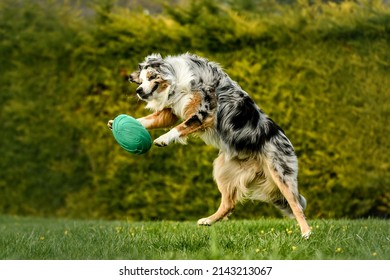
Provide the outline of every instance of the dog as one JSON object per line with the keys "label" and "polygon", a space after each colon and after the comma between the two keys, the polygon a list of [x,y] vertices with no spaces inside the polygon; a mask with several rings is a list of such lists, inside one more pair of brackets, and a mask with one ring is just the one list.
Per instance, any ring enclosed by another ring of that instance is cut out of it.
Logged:
{"label": "dog", "polygon": [[[146,107],[154,112],[137,120],[147,129],[162,128],[172,128],[167,132],[153,141],[159,148],[175,142],[185,144],[188,135],[197,135],[206,143],[219,149],[219,156],[214,160],[213,175],[221,195],[221,204],[214,214],[198,221],[198,225],[209,225],[228,217],[234,209],[237,202],[247,199],[271,203],[278,208],[286,215],[296,219],[300,227],[303,238],[309,238],[311,231],[303,212],[306,207],[306,199],[299,194],[297,185],[298,163],[293,146],[281,128],[258,107],[250,96],[234,81],[224,71],[219,64],[193,54],[186,53],[180,55],[163,57],[159,54],[151,54],[138,66],[138,70],[130,75],[129,81],[139,85],[135,92],[138,98],[147,103]],[[109,120],[108,127],[112,128],[113,121]]]}

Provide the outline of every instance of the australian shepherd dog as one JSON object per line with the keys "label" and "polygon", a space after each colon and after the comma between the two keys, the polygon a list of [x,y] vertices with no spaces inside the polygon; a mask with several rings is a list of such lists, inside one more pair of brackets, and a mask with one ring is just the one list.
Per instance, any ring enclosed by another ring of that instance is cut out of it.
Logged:
{"label": "australian shepherd dog", "polygon": [[[138,119],[146,129],[163,128],[171,128],[168,132],[154,140],[154,144],[161,147],[177,142],[184,144],[188,135],[197,135],[206,143],[219,149],[219,154],[214,163],[213,175],[221,195],[221,204],[215,213],[198,221],[198,225],[210,225],[227,217],[233,210],[237,202],[245,199],[258,200],[271,203],[288,216],[297,218],[303,238],[309,238],[310,229],[303,212],[306,206],[306,200],[298,191],[297,180],[298,166],[294,148],[282,129],[257,106],[249,95],[234,81],[228,76],[218,64],[201,57],[187,53],[181,55],[162,58],[158,53],[147,56],[143,62],[139,64],[139,69],[130,75],[129,80],[139,85],[136,91],[138,98],[146,102],[146,108],[151,109],[154,113]],[[112,120],[107,123],[111,129]]]}

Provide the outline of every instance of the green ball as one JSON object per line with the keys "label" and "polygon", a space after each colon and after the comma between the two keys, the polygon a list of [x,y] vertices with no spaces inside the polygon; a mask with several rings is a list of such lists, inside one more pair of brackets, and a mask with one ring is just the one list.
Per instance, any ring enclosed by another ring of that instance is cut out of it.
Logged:
{"label": "green ball", "polygon": [[122,114],[117,116],[114,120],[112,127],[113,136],[121,147],[127,151],[133,154],[142,154],[147,152],[151,148],[152,142],[151,137],[149,133],[139,121],[132,117],[124,114]]}

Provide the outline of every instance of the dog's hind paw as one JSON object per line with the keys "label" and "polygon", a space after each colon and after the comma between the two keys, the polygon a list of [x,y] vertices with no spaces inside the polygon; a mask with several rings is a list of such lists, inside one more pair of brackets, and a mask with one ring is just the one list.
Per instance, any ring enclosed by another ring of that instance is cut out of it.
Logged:
{"label": "dog's hind paw", "polygon": [[208,218],[203,218],[199,220],[198,220],[197,224],[200,226],[210,226],[214,223]]}
{"label": "dog's hind paw", "polygon": [[309,240],[309,238],[312,233],[313,232],[309,231],[307,232],[302,234],[302,237],[307,240],[308,238]]}

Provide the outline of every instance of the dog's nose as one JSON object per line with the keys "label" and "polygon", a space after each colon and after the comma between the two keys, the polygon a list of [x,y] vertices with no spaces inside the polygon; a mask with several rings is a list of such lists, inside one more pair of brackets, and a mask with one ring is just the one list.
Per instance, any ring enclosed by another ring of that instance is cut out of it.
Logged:
{"label": "dog's nose", "polygon": [[143,88],[142,87],[138,87],[136,90],[136,93],[139,95],[143,95],[144,93]]}

